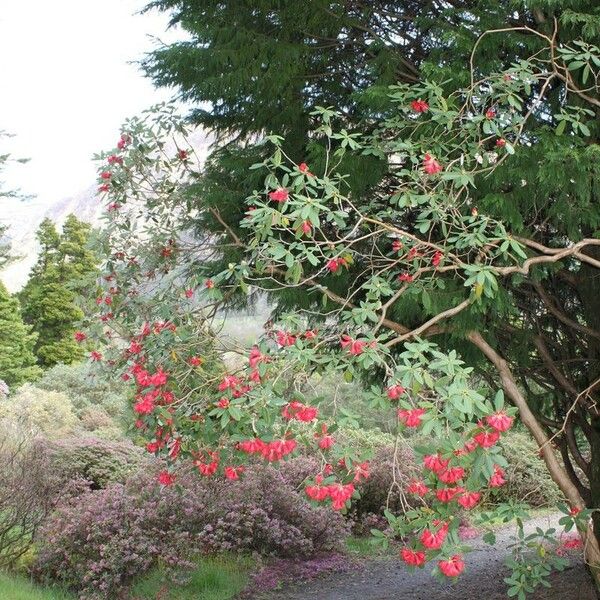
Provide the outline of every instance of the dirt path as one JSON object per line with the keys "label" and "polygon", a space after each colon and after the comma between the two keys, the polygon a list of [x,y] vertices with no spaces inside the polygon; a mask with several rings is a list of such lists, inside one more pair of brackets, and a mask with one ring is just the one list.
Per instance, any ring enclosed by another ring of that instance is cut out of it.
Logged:
{"label": "dirt path", "polygon": [[[430,575],[430,570],[425,569],[410,573],[396,557],[366,560],[350,573],[330,573],[312,581],[293,585],[268,595],[271,600],[506,600],[506,585],[502,580],[509,574],[503,564],[514,527],[498,530],[496,546],[489,546],[480,539],[474,539],[469,542],[475,550],[467,555],[467,569],[456,583],[440,583]],[[574,555],[571,559],[571,567],[561,573],[554,573],[551,578],[552,588],[539,588],[528,600],[597,600],[589,575],[580,558]],[[557,515],[534,518],[526,524],[526,532],[532,531],[536,527],[547,528],[556,524]]]}

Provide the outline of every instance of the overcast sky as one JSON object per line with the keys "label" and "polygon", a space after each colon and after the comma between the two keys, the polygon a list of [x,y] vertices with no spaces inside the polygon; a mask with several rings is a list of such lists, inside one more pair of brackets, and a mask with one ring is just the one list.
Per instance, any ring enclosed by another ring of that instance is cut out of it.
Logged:
{"label": "overcast sky", "polygon": [[[132,62],[157,45],[153,37],[169,42],[182,34],[175,32],[166,33],[167,16],[159,13],[135,15],[146,4],[146,0],[0,0],[0,128],[13,133],[16,137],[1,143],[0,152],[10,151],[14,156],[30,157],[31,161],[25,165],[11,167],[3,178],[12,185],[37,196],[37,202],[48,203],[80,191],[95,183],[95,168],[91,160],[92,153],[114,146],[120,124],[128,117],[159,101],[168,99],[173,92],[155,90]],[[7,208],[0,206],[0,214]]]}

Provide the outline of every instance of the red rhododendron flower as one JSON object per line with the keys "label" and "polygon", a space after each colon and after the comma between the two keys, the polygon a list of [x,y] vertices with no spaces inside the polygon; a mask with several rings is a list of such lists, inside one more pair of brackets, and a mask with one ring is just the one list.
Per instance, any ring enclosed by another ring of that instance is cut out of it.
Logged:
{"label": "red rhododendron flower", "polygon": [[76,331],[74,334],[74,338],[76,341],[80,343],[86,340],[87,338],[86,334],[84,332],[80,331]]}
{"label": "red rhododendron flower", "polygon": [[369,476],[369,462],[365,460],[365,462],[354,465],[354,477],[353,481],[356,483],[360,483],[362,480],[366,480]]}
{"label": "red rhododendron flower", "polygon": [[168,378],[168,374],[159,368],[156,373],[151,376],[149,381],[150,385],[156,386],[160,386],[166,384]]}
{"label": "red rhododendron flower", "polygon": [[311,234],[312,230],[312,224],[309,220],[305,220],[301,225],[302,232],[307,235]]}
{"label": "red rhododendron flower", "polygon": [[148,414],[152,413],[155,407],[154,401],[151,396],[147,394],[138,402],[134,406],[134,411],[140,415],[144,414]]}
{"label": "red rhododendron flower", "polygon": [[475,435],[473,438],[476,443],[483,448],[489,448],[493,446],[497,443],[500,438],[500,432],[496,431],[487,432],[489,431],[484,431]]}
{"label": "red rhododendron flower", "polygon": [[113,154],[113,155],[108,156],[107,160],[109,164],[113,165],[114,164],[118,164],[122,165],[123,163],[123,158],[119,156]]}
{"label": "red rhododendron flower", "polygon": [[429,492],[429,488],[420,480],[412,480],[408,487],[407,491],[412,494],[419,496],[425,496]]}
{"label": "red rhododendron flower", "polygon": [[403,243],[399,240],[394,240],[392,244],[392,249],[396,252],[398,252],[403,249]]}
{"label": "red rhododendron flower", "polygon": [[214,282],[210,279],[207,279],[204,284],[207,289],[213,289],[215,286]]}
{"label": "red rhododendron flower", "polygon": [[414,280],[414,276],[406,272],[403,273],[398,276],[399,281],[409,283],[413,281]]}
{"label": "red rhododendron flower", "polygon": [[225,467],[224,472],[225,477],[230,480],[238,480],[240,476],[241,473],[243,472],[244,468],[243,466],[234,467],[228,466],[229,467]]}
{"label": "red rhododendron flower", "polygon": [[356,356],[361,355],[369,344],[372,348],[373,346],[372,342],[370,345],[366,340],[355,340],[347,335],[342,335],[340,343],[343,349],[346,349],[351,355]]}
{"label": "red rhododendron flower", "polygon": [[433,256],[432,261],[432,265],[435,267],[439,266],[440,263],[443,257],[443,253],[439,251],[436,251]]}
{"label": "red rhododendron flower", "polygon": [[457,487],[453,488],[445,488],[437,489],[435,493],[437,498],[440,502],[448,503],[452,501],[455,496],[463,492],[465,490],[461,487]]}
{"label": "red rhododendron flower", "polygon": [[315,501],[320,502],[326,499],[329,495],[329,490],[327,486],[313,485],[315,486],[309,485],[305,487],[305,492],[307,496],[311,499]]}
{"label": "red rhododendron flower", "polygon": [[508,416],[505,411],[500,411],[486,417],[486,423],[499,432],[504,432],[511,428],[513,421],[513,417]]}
{"label": "red rhododendron flower", "polygon": [[161,485],[168,486],[172,485],[175,482],[176,478],[175,476],[167,471],[161,471],[158,475],[158,480]]}
{"label": "red rhododendron flower", "polygon": [[296,337],[290,333],[280,330],[276,334],[276,340],[277,344],[281,347],[286,347],[294,345],[296,342]]}
{"label": "red rhododendron flower", "polygon": [[400,553],[402,560],[407,564],[411,566],[415,566],[419,567],[425,564],[426,560],[425,557],[425,553],[421,551],[415,551],[407,548],[403,548]]}
{"label": "red rhododendron flower", "polygon": [[318,412],[317,408],[305,405],[297,401],[293,401],[282,408],[282,417],[288,420],[292,420],[293,419],[304,422],[310,422],[317,418]]}
{"label": "red rhododendron flower", "polygon": [[229,399],[225,398],[221,398],[216,404],[217,407],[223,409],[225,409],[229,407],[230,403]]}
{"label": "red rhododendron flower", "polygon": [[503,469],[498,465],[494,465],[494,472],[492,476],[489,481],[490,487],[500,487],[506,483],[504,476],[505,474]]}
{"label": "red rhododendron flower", "polygon": [[184,293],[187,299],[188,298],[192,298],[194,293],[194,290],[190,288],[185,290]]}
{"label": "red rhododendron flower", "polygon": [[200,473],[204,476],[208,477],[213,475],[216,471],[218,467],[218,463],[216,460],[209,463],[205,463],[200,461],[196,461],[195,463]]}
{"label": "red rhododendron flower", "polygon": [[108,180],[112,177],[112,173],[108,171],[103,171],[100,176],[102,178],[100,179]]}
{"label": "red rhododendron flower", "polygon": [[433,157],[429,154],[425,154],[423,162],[423,168],[425,172],[430,175],[436,174],[442,171],[442,167],[440,163]]}
{"label": "red rhododendron flower", "polygon": [[188,363],[192,366],[198,366],[202,364],[203,363],[203,359],[201,357],[197,356],[193,356],[188,359]]}
{"label": "red rhododendron flower", "polygon": [[100,352],[96,351],[92,351],[90,354],[90,357],[92,361],[97,362],[102,360],[102,355]]}
{"label": "red rhododendron flower", "polygon": [[485,116],[488,119],[493,119],[496,115],[496,111],[492,108],[491,108],[486,111]]}
{"label": "red rhododendron flower", "polygon": [[401,395],[405,392],[405,388],[402,385],[396,384],[387,388],[386,392],[389,399],[392,400],[396,400]]}
{"label": "red rhododendron flower", "polygon": [[434,550],[441,548],[446,538],[448,529],[448,525],[444,523],[437,532],[433,532],[429,529],[425,529],[422,533],[419,539],[425,548]]}
{"label": "red rhododendron flower", "polygon": [[457,502],[465,509],[470,509],[474,507],[479,501],[482,495],[478,492],[465,492],[458,498]]}
{"label": "red rhododendron flower", "polygon": [[450,461],[441,458],[439,454],[435,455],[429,455],[424,457],[423,461],[425,468],[432,471],[436,473],[440,473],[444,471],[447,467]]}
{"label": "red rhododendron flower", "polygon": [[183,161],[187,159],[188,157],[188,153],[187,151],[182,149],[183,150],[179,150],[177,155],[179,159]]}
{"label": "red rhododendron flower", "polygon": [[452,467],[438,474],[439,479],[443,482],[447,484],[452,484],[457,482],[461,480],[464,476],[465,472],[462,467]]}
{"label": "red rhododendron flower", "polygon": [[331,272],[334,273],[338,271],[340,267],[345,266],[347,266],[347,261],[343,258],[333,258],[335,259],[330,259],[326,264],[327,269]]}
{"label": "red rhododendron flower", "polygon": [[428,111],[429,107],[428,103],[422,99],[418,99],[411,102],[411,107],[415,112],[419,113],[423,113]]}
{"label": "red rhododendron flower", "polygon": [[327,450],[331,448],[333,446],[335,442],[334,438],[330,435],[324,435],[319,439],[318,444],[319,448],[323,450]]}
{"label": "red rhododendron flower", "polygon": [[106,183],[104,183],[98,187],[98,191],[101,192],[108,192],[110,189],[110,184]]}
{"label": "red rhododendron flower", "polygon": [[450,577],[457,577],[464,569],[465,564],[462,559],[461,555],[455,555],[447,560],[439,561],[438,565],[440,570],[445,576]]}
{"label": "red rhododendron flower", "polygon": [[404,409],[398,409],[397,414],[398,418],[408,427],[412,428],[417,427],[421,425],[421,419],[423,415],[426,412],[425,409],[419,408],[418,408],[408,410]]}
{"label": "red rhododendron flower", "polygon": [[352,483],[346,484],[338,484],[340,483],[327,486],[329,495],[332,501],[332,506],[334,510],[342,510],[350,499],[354,493],[355,489],[354,485]]}
{"label": "red rhododendron flower", "polygon": [[268,193],[270,199],[279,202],[283,202],[287,201],[289,197],[289,193],[287,189],[283,188],[278,188],[275,190]]}
{"label": "red rhododendron flower", "polygon": [[497,147],[501,148],[505,146],[506,144],[506,140],[502,138],[498,138],[495,143]]}
{"label": "red rhododendron flower", "polygon": [[234,389],[240,384],[240,380],[236,377],[231,375],[226,375],[220,383],[218,387],[218,391],[224,391],[228,389]]}
{"label": "red rhododendron flower", "polygon": [[255,369],[259,363],[268,361],[268,356],[263,355],[257,346],[253,346],[250,352],[249,359],[249,365],[251,369]]}
{"label": "red rhododendron flower", "polygon": [[136,354],[140,353],[143,349],[142,345],[138,342],[134,340],[132,340],[128,349],[128,352],[132,354]]}
{"label": "red rhododendron flower", "polygon": [[303,162],[298,165],[298,167],[299,171],[306,174],[310,174],[309,168],[307,164],[304,162]]}

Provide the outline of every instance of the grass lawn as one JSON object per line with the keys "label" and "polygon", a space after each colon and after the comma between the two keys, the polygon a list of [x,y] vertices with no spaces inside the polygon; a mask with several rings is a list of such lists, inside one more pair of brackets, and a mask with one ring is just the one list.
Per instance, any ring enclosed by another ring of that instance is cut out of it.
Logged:
{"label": "grass lawn", "polygon": [[247,585],[250,573],[254,565],[253,561],[247,557],[230,556],[225,555],[213,557],[202,557],[197,562],[197,567],[186,580],[185,584],[175,586],[160,567],[145,576],[134,585],[131,591],[131,600],[153,600],[159,596],[162,600],[229,600],[242,591]]}
{"label": "grass lawn", "polygon": [[18,576],[5,574],[0,572],[0,598],[3,600],[74,600],[74,597],[59,590],[48,588],[44,588],[38,587],[31,583],[28,579]]}

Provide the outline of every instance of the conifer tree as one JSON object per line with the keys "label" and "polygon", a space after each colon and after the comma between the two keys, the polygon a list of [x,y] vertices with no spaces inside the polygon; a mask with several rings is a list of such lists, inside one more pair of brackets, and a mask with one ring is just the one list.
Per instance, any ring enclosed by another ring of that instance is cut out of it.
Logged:
{"label": "conifer tree", "polygon": [[95,256],[86,246],[90,230],[89,225],[80,221],[73,215],[69,215],[64,224],[62,234],[58,233],[53,222],[47,218],[42,222],[37,233],[37,238],[40,245],[39,257],[31,272],[30,279],[20,294],[22,301],[25,320],[32,325],[38,337],[35,347],[35,352],[42,367],[49,367],[59,363],[69,364],[83,358],[83,350],[73,337],[77,322],[83,318],[84,314],[77,301],[78,295],[85,294],[84,278],[95,270]]}
{"label": "conifer tree", "polygon": [[31,332],[31,327],[24,324],[17,298],[11,297],[4,285],[0,281],[0,380],[4,380],[9,387],[13,387],[34,379],[41,374],[33,350],[37,335]]}

